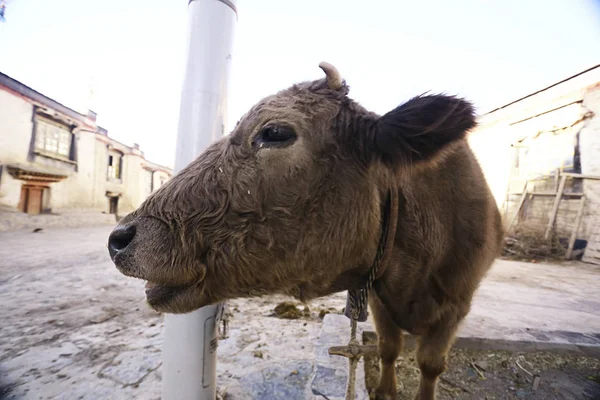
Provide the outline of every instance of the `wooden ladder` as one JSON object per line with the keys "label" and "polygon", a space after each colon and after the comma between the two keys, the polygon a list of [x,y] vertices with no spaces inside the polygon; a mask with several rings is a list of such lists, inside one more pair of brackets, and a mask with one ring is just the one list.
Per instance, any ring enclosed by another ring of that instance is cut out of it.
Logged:
{"label": "wooden ladder", "polygon": [[[512,227],[517,220],[521,209],[528,197],[532,200],[534,196],[551,196],[555,198],[549,219],[547,227],[544,234],[545,239],[549,239],[552,233],[558,213],[560,202],[563,197],[580,197],[580,203],[575,221],[572,227],[565,259],[571,259],[577,235],[582,221],[586,198],[585,194],[580,192],[564,192],[567,178],[574,178],[600,180],[600,176],[588,175],[573,173],[560,173],[560,182],[555,192],[531,192],[527,191],[529,182],[526,182],[517,208],[507,227],[506,231],[509,232]],[[594,242],[594,233],[591,237],[585,252],[587,256],[589,248],[592,255],[596,251],[595,256],[591,256],[592,259],[596,258],[596,263],[600,264],[600,229],[596,224],[595,228],[597,232]]]}

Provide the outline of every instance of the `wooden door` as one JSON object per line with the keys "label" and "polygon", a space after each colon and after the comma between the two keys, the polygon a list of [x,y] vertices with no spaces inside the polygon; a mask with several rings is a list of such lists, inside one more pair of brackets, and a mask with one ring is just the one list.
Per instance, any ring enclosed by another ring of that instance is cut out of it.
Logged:
{"label": "wooden door", "polygon": [[32,215],[36,215],[41,213],[42,209],[42,199],[43,187],[31,187],[29,190],[28,200],[27,207],[27,213]]}
{"label": "wooden door", "polygon": [[43,193],[44,187],[40,186],[22,186],[20,204],[19,204],[21,211],[28,213],[26,214],[37,215],[42,212],[43,200]]}
{"label": "wooden door", "polygon": [[19,210],[23,212],[27,212],[27,207],[28,197],[29,191],[27,186],[22,186],[21,189],[21,193],[19,205]]}

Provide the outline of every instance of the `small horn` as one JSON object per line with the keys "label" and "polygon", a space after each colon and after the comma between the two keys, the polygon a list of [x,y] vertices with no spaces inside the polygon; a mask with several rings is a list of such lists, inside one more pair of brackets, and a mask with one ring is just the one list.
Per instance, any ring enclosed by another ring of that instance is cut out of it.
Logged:
{"label": "small horn", "polygon": [[325,72],[327,81],[328,87],[333,90],[337,90],[341,88],[343,83],[342,77],[337,69],[332,65],[326,62],[320,62],[319,67]]}

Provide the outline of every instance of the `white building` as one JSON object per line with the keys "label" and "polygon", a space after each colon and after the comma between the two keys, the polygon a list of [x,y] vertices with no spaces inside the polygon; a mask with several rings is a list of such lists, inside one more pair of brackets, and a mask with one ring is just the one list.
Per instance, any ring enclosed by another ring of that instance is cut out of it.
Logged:
{"label": "white building", "polygon": [[[511,221],[516,214],[515,223],[543,233],[551,223],[558,237],[565,240],[575,231],[575,237],[586,245],[584,259],[600,264],[600,64],[497,108],[480,117],[478,128],[469,135],[470,143],[482,166],[506,221]],[[563,193],[559,189],[559,183],[562,176],[566,177]],[[581,207],[582,211],[581,224],[576,223],[578,211]],[[559,207],[554,210],[557,196]]]}
{"label": "white building", "polygon": [[137,143],[130,147],[109,137],[106,130],[96,125],[96,114],[91,111],[84,115],[69,108],[0,72],[0,208],[8,211],[17,209],[28,214],[58,213],[76,210],[86,210],[99,213],[109,213],[122,216],[138,207],[152,191],[161,186],[172,174],[172,169],[147,161]]}

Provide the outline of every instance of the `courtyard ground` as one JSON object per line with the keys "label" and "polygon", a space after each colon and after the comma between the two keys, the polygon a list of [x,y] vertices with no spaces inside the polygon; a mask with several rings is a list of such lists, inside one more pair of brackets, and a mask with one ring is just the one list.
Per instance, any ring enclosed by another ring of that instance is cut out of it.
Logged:
{"label": "courtyard ground", "polygon": [[[65,229],[51,228],[40,231],[0,232],[0,303],[2,307],[2,321],[0,325],[0,397],[19,399],[160,399],[162,332],[162,316],[148,308],[144,301],[144,282],[122,276],[110,261],[105,245],[111,226]],[[578,262],[561,265],[519,263],[499,260],[479,290],[472,311],[461,331],[461,339],[471,343],[490,343],[494,346],[524,348],[532,344],[537,348],[579,351],[594,356],[600,336],[600,270]],[[345,294],[339,294],[311,302],[295,319],[279,318],[273,309],[286,298],[276,296],[259,299],[230,301],[228,306],[233,314],[227,338],[220,341],[218,351],[218,385],[232,399],[276,398],[297,399],[316,398],[313,376],[318,364],[324,313],[340,313],[345,304]],[[370,330],[368,321],[361,329]]]}

